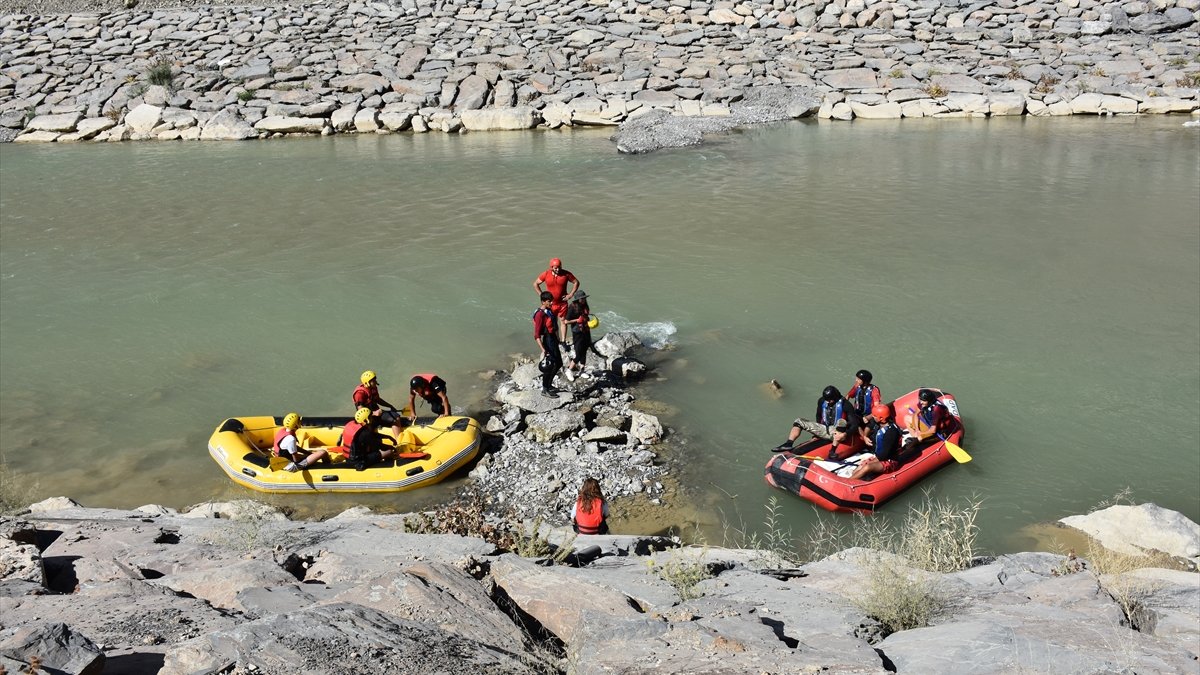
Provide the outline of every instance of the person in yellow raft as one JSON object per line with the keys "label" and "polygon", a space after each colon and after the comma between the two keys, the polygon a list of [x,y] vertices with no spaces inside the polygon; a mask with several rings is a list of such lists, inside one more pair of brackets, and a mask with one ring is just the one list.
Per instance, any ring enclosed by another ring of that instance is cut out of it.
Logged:
{"label": "person in yellow raft", "polygon": [[372,370],[366,370],[361,374],[360,379],[361,384],[355,389],[352,395],[353,402],[356,408],[367,408],[376,422],[391,425],[395,438],[400,438],[402,413],[396,410],[395,406],[383,399],[379,393],[379,385],[376,373]]}

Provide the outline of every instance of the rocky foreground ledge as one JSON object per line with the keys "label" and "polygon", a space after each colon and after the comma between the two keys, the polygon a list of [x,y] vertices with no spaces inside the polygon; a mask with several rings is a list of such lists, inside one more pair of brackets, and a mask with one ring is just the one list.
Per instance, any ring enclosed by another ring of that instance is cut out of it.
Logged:
{"label": "rocky foreground ledge", "polygon": [[[828,119],[1193,112],[1200,80],[1199,0],[1061,0],[777,0],[767,1],[637,0],[476,0],[288,3],[262,7],[214,6],[158,9],[109,11],[110,0],[4,0],[0,29],[0,139],[36,142],[267,138],[295,134],[372,133],[613,126],[650,114],[695,119],[737,117],[740,104],[757,89],[783,87],[793,101],[766,114],[746,113],[746,123],[812,114]],[[668,144],[685,144],[743,121],[685,124],[682,132],[660,133]],[[629,152],[652,150],[664,142],[632,140],[618,145]]]}
{"label": "rocky foreground ledge", "polygon": [[[410,533],[415,515],[383,515],[356,508],[324,522],[293,522],[272,508],[254,502],[208,503],[184,511],[148,505],[132,511],[84,508],[66,498],[53,498],[0,521],[0,667],[11,673],[430,673],[1017,673],[1195,673],[1200,652],[1200,574],[1151,567],[1108,574],[1090,560],[1046,553],[1025,553],[976,559],[970,568],[950,574],[929,573],[882,552],[856,549],[783,570],[770,551],[685,547],[663,537],[582,536],[574,540],[560,528],[530,537],[509,553],[480,538]],[[862,589],[883,568],[951,599],[922,628],[893,631],[861,607]],[[1200,525],[1147,504],[1088,515],[1091,525],[1111,530],[1144,526],[1171,533],[1177,556],[1196,555]]]}

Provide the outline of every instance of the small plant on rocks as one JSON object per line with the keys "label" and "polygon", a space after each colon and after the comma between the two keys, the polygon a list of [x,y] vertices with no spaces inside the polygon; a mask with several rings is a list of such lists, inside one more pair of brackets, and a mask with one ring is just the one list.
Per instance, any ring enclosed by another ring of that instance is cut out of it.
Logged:
{"label": "small plant on rocks", "polygon": [[680,550],[675,551],[664,563],[658,563],[652,558],[645,561],[649,571],[672,585],[675,589],[681,600],[686,601],[702,597],[704,593],[698,587],[699,583],[713,576],[707,564],[702,561],[708,547],[704,548],[699,554],[685,554]]}
{"label": "small plant on rocks", "polygon": [[1053,92],[1054,88],[1059,82],[1058,78],[1048,75],[1043,75],[1034,88],[1034,91],[1045,94]]}
{"label": "small plant on rocks", "polygon": [[164,57],[160,57],[151,64],[146,73],[146,79],[150,84],[162,86],[170,88],[174,86],[174,74],[172,64],[169,60]]}
{"label": "small plant on rocks", "polygon": [[935,83],[928,83],[923,89],[927,95],[933,98],[940,98],[945,97],[948,93],[944,87]]}
{"label": "small plant on rocks", "polygon": [[254,99],[256,95],[254,91],[250,90],[240,90],[237,95],[238,100],[244,103],[250,101]]}

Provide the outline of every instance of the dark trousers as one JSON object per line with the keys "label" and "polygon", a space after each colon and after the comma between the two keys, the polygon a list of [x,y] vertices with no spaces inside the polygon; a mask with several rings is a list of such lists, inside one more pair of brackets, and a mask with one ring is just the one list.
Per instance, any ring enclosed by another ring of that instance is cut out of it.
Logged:
{"label": "dark trousers", "polygon": [[548,389],[551,385],[554,377],[561,369],[563,365],[559,341],[556,335],[550,334],[546,334],[541,337],[541,343],[551,364],[550,368],[542,374],[542,385],[543,389]]}

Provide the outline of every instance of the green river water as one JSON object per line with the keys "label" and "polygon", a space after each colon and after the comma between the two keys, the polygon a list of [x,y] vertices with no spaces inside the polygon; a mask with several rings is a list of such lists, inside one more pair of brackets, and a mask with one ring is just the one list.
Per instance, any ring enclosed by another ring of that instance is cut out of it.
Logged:
{"label": "green river water", "polygon": [[[662,525],[694,521],[715,532],[722,518],[757,524],[771,495],[798,534],[815,516],[810,506],[763,484],[763,465],[798,413],[808,416],[826,383],[847,389],[857,368],[869,368],[888,398],[930,384],[957,395],[973,463],[948,467],[924,482],[938,497],[982,496],[983,544],[994,551],[1026,547],[1022,527],[1085,511],[1129,486],[1134,496],[1200,518],[1200,135],[1176,117],[1098,119],[926,120],[786,124],[731,134],[702,147],[633,157],[618,155],[606,131],[360,136],[263,142],[0,146],[0,444],[8,480],[32,499],[67,494],[91,506],[185,505],[255,495],[229,482],[205,453],[206,439],[221,419],[246,414],[342,414],[362,369],[379,370],[384,397],[402,401],[410,373],[434,371],[448,379],[453,404],[477,410],[488,405],[479,371],[509,366],[512,353],[531,353],[532,280],[555,255],[580,277],[606,329],[631,329],[665,350],[652,357],[655,373],[641,395],[664,404],[663,420],[683,439],[668,516],[639,516]],[[274,499],[309,515],[324,515],[357,503],[409,511],[445,497],[451,484],[390,496],[297,496]],[[922,496],[916,489],[883,509],[896,515]],[[760,386],[775,377],[787,394],[777,401]]]}

